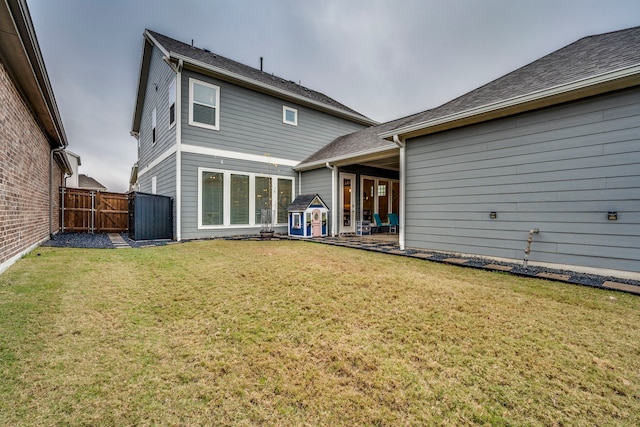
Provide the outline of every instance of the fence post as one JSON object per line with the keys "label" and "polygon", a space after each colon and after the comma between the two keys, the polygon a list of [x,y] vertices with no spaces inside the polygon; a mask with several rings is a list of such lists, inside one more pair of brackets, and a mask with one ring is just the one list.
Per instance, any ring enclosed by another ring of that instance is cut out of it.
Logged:
{"label": "fence post", "polygon": [[90,193],[91,197],[91,201],[90,222],[90,233],[92,234],[94,233],[95,219],[95,193],[96,192],[92,191]]}
{"label": "fence post", "polygon": [[61,228],[61,233],[64,233],[64,219],[65,193],[65,187],[60,187],[61,199],[60,208]]}

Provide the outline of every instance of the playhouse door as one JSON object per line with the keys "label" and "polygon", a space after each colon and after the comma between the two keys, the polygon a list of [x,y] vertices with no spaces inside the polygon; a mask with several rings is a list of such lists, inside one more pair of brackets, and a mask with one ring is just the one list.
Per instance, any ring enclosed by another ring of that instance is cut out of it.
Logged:
{"label": "playhouse door", "polygon": [[315,208],[312,212],[312,237],[321,237],[322,235],[322,215],[320,210]]}

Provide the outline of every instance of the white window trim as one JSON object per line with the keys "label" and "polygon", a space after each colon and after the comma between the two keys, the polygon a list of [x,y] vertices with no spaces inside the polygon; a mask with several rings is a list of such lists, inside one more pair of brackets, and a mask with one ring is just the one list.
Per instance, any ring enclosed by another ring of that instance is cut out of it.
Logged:
{"label": "white window trim", "polygon": [[[286,106],[283,105],[283,123],[288,125],[297,126],[298,112],[298,110],[290,107]],[[286,116],[288,111],[289,111],[293,112],[295,116],[295,120],[291,121],[287,120]]]}
{"label": "white window trim", "polygon": [[294,212],[293,214],[292,212],[292,221],[291,228],[294,229],[301,229],[303,228],[302,223],[302,213],[298,212]]}
{"label": "white window trim", "polygon": [[[177,78],[173,77],[171,82],[169,85],[168,93],[169,97],[168,96],[169,102],[168,106],[169,124],[169,129],[173,128],[176,125],[178,113],[177,108],[177,102],[176,97],[177,99],[176,84],[176,79]],[[172,104],[174,105],[174,118],[173,122],[170,121],[171,119],[170,109]],[[172,98],[173,93],[173,103],[171,102]]]}
{"label": "white window trim", "polygon": [[155,176],[153,176],[151,182],[151,192],[152,194],[156,194],[157,190],[157,177]]}
{"label": "white window trim", "polygon": [[[214,130],[219,130],[220,126],[220,89],[218,86],[199,80],[193,78],[189,78],[189,125]],[[216,122],[215,126],[203,123],[193,121],[193,111],[194,99],[193,95],[194,89],[194,84],[198,84],[212,88],[216,90],[215,124]]]}
{"label": "white window trim", "polygon": [[[272,210],[275,214],[273,219],[277,221],[277,195],[278,179],[283,179],[291,181],[292,185],[292,190],[291,199],[295,199],[295,178],[290,176],[262,174],[231,170],[226,170],[203,167],[198,167],[198,193],[197,206],[198,230],[216,229],[262,227],[262,224],[255,222],[255,177],[264,177],[272,179]],[[203,225],[202,220],[202,174],[205,172],[218,173],[223,173],[223,198],[224,208],[222,225]],[[249,176],[249,224],[231,224],[231,174]],[[287,222],[281,223],[274,223],[274,226],[288,226],[288,217]]]}

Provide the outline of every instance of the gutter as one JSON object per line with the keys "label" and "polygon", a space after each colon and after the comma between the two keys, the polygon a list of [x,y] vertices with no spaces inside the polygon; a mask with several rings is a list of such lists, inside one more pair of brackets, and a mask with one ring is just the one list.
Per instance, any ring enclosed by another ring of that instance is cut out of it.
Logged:
{"label": "gutter", "polygon": [[405,250],[405,239],[406,209],[406,142],[397,135],[393,135],[393,141],[400,149],[400,157],[399,162],[400,166],[399,181],[400,190],[399,199],[399,244],[400,250]]}
{"label": "gutter", "polygon": [[[51,239],[53,236],[53,189],[52,191],[53,183],[53,159],[55,154],[60,153],[64,153],[64,148],[57,148],[50,151],[50,159],[49,193],[49,235]],[[68,174],[66,170],[65,173],[65,179]]]}
{"label": "gutter", "polygon": [[583,79],[500,101],[426,121],[398,128],[377,135],[387,140],[395,135],[411,138],[490,120],[570,101],[611,91],[626,88],[640,84],[640,64],[631,66]]}
{"label": "gutter", "polygon": [[333,237],[337,236],[338,207],[337,182],[337,166],[332,165],[327,161],[324,166],[332,171],[332,177],[331,181],[332,191],[331,189],[332,197],[331,220],[331,236]]}

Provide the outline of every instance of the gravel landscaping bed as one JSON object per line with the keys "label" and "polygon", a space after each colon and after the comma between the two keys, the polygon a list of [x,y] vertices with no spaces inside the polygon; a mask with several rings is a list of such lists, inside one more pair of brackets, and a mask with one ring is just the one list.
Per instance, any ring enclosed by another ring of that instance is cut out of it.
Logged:
{"label": "gravel landscaping bed", "polygon": [[60,233],[55,235],[49,240],[43,243],[42,246],[53,247],[91,248],[101,249],[112,248],[114,247],[107,234],[99,233],[89,234],[91,233]]}

